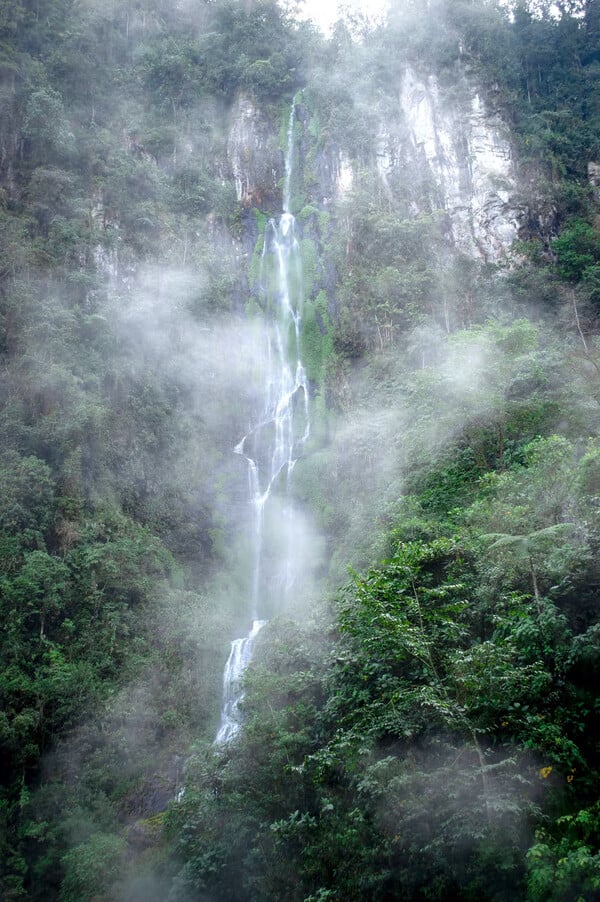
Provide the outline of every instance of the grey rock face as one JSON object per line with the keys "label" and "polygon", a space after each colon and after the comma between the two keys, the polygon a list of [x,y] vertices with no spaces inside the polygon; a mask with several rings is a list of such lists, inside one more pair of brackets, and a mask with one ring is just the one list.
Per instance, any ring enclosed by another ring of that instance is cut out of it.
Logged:
{"label": "grey rock face", "polygon": [[245,206],[253,206],[262,207],[265,201],[279,193],[279,183],[282,173],[282,155],[277,143],[277,138],[273,126],[264,114],[248,96],[241,95],[234,106],[227,141],[227,158],[231,176],[235,183],[237,200]]}
{"label": "grey rock face", "polygon": [[400,113],[396,127],[383,123],[378,138],[377,165],[384,184],[401,179],[423,186],[423,192],[413,202],[413,214],[442,210],[446,213],[449,238],[457,250],[487,262],[496,262],[503,258],[519,231],[519,212],[512,199],[516,182],[507,128],[498,116],[488,112],[480,95],[466,80],[453,93],[443,92],[434,76],[422,77],[409,68],[405,73],[400,90]]}
{"label": "grey rock face", "polygon": [[592,161],[588,163],[588,176],[590,185],[593,187],[595,196],[597,201],[600,202],[600,162]]}

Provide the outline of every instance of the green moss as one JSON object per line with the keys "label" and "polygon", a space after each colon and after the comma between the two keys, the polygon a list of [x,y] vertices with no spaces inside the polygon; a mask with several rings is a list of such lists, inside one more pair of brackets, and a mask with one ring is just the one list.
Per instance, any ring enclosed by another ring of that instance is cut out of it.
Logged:
{"label": "green moss", "polygon": [[328,231],[330,219],[330,212],[321,209],[318,213],[319,231],[320,229],[321,236],[325,236]]}
{"label": "green moss", "polygon": [[253,211],[257,224],[259,232],[259,236],[263,236],[269,217],[262,211],[255,207]]}
{"label": "green moss", "polygon": [[300,243],[301,256],[303,269],[303,285],[305,297],[310,297],[313,292],[316,274],[317,260],[317,253],[314,241],[310,239],[302,239]]}
{"label": "green moss", "polygon": [[260,277],[261,261],[264,244],[264,235],[268,219],[266,215],[258,209],[254,207],[253,212],[257,223],[259,235],[255,246],[249,269],[249,275],[250,285],[253,287],[257,285]]}
{"label": "green moss", "polygon": [[255,247],[249,269],[249,278],[250,284],[253,288],[259,284],[261,268],[261,262],[263,242],[262,236],[257,242]]}
{"label": "green moss", "polygon": [[322,130],[319,118],[317,114],[313,113],[310,118],[309,123],[308,130],[311,137],[315,139],[317,142],[321,140],[322,136]]}
{"label": "green moss", "polygon": [[163,825],[165,817],[165,812],[161,811],[146,818],[141,819],[139,823],[147,827],[157,829],[161,829]]}
{"label": "green moss", "polygon": [[329,315],[327,297],[324,291],[321,291],[314,300],[305,301],[301,337],[301,354],[309,379],[321,389],[325,380],[328,364],[334,354],[333,347],[332,327]]}
{"label": "green moss", "polygon": [[316,206],[310,203],[302,208],[297,215],[297,219],[302,223],[308,226],[313,233],[316,231],[321,240],[327,235],[330,218],[330,212],[320,209]]}
{"label": "green moss", "polygon": [[298,219],[303,222],[307,221],[309,219],[313,216],[318,215],[319,212],[317,207],[312,204],[308,204],[302,208],[298,214]]}

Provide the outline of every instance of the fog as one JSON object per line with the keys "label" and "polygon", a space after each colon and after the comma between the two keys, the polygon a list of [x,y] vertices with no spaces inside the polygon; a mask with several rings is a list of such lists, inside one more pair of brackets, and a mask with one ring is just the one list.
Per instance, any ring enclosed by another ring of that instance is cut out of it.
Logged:
{"label": "fog", "polygon": [[[186,0],[173,13],[159,4],[127,11],[117,30],[136,67],[131,97],[106,99],[101,128],[114,130],[122,167],[114,189],[102,184],[85,214],[98,243],[81,256],[80,283],[48,278],[44,306],[19,335],[21,359],[7,364],[5,394],[17,411],[22,395],[34,411],[45,462],[62,470],[60,489],[71,488],[86,511],[118,511],[123,520],[95,536],[93,582],[99,606],[110,586],[127,586],[127,553],[106,564],[101,556],[125,523],[139,524],[149,562],[159,545],[163,562],[144,571],[145,594],[118,595],[118,616],[130,606],[141,626],[119,621],[109,645],[132,643],[112,688],[58,738],[44,759],[36,799],[41,824],[60,814],[66,871],[77,876],[91,863],[109,868],[115,900],[214,901],[208,889],[191,892],[161,845],[162,827],[191,809],[190,846],[204,842],[192,808],[212,805],[231,772],[244,790],[255,766],[244,735],[275,737],[273,757],[290,780],[305,766],[294,757],[303,724],[282,740],[263,726],[271,689],[284,697],[272,718],[300,698],[299,711],[327,703],[302,696],[304,680],[329,667],[335,641],[331,599],[348,578],[348,569],[364,570],[389,556],[392,529],[410,512],[430,473],[458,449],[470,453],[476,435],[489,430],[492,461],[476,461],[482,473],[505,469],[504,421],[541,388],[570,421],[599,419],[586,339],[577,321],[586,357],[558,354],[575,345],[570,305],[559,297],[551,313],[540,311],[514,276],[521,260],[510,251],[526,217],[507,124],[481,100],[475,75],[457,62],[430,72],[398,63],[393,46],[384,62],[365,36],[383,22],[388,3],[303,3],[298,13],[319,25],[303,70],[294,56],[297,36],[272,59],[248,62],[245,26],[231,32],[246,49],[224,54],[208,5]],[[363,762],[365,785],[384,787],[372,820],[388,838],[406,829],[425,843],[433,829],[452,836],[457,854],[490,826],[520,839],[537,799],[530,777],[540,762],[490,754],[491,775],[484,780],[478,745],[449,740],[443,731],[412,755],[370,752]],[[230,742],[214,747],[221,716],[224,674],[232,643],[248,640],[256,620],[269,622],[233,683],[239,703]],[[112,22],[110,4],[85,2],[90,28]],[[31,426],[15,417],[4,428],[8,439],[25,448]],[[80,541],[66,505],[61,556]],[[327,38],[339,13],[362,39]],[[284,89],[270,84],[278,65],[287,73]],[[171,12],[182,49],[168,36]],[[259,688],[245,707],[246,682]],[[519,779],[521,764],[529,772],[526,790]],[[240,816],[242,843],[252,831]]]}
{"label": "fog", "polygon": [[345,0],[341,3],[336,0],[326,0],[326,2],[318,2],[318,0],[303,0],[300,9],[301,16],[310,20],[317,24],[324,33],[328,34],[337,20],[342,16],[350,17],[357,15],[366,17],[372,22],[381,21],[384,17],[389,4],[389,0],[370,0],[366,2],[359,0]]}

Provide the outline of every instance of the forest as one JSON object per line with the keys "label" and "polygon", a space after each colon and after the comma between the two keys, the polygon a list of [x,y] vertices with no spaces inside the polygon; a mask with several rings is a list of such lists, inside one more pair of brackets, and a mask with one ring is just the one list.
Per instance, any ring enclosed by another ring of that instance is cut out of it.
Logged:
{"label": "forest", "polygon": [[[0,897],[8,902],[426,902],[584,902],[600,899],[600,161],[600,0],[394,0],[383,20],[343,7],[329,35],[301,16],[302,2],[258,0],[0,0]],[[282,296],[288,318],[275,330],[284,372],[295,370],[284,413],[298,422],[266,488],[247,488],[265,455],[261,436],[280,428],[259,418],[274,364],[262,347]],[[217,744],[228,650],[255,620],[262,624],[243,678],[236,733]]]}

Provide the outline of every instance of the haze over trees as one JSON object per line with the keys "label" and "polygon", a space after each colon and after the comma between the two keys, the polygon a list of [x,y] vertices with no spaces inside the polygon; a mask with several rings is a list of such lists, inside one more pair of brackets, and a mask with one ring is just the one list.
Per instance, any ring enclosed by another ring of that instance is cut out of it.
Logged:
{"label": "haze over trees", "polygon": [[[598,699],[600,507],[600,7],[597,0],[577,2],[442,0],[395,2],[384,26],[348,13],[327,38],[275,0],[125,0],[5,0],[0,3],[0,763],[0,894],[3,899],[246,902],[352,900],[594,900],[600,895]],[[303,263],[300,349],[310,388],[311,435],[290,479],[304,577],[261,632],[246,678],[243,731],[228,745],[214,748],[229,641],[247,631],[250,558],[247,474],[233,449],[260,408],[265,363],[257,350],[265,319],[265,230],[282,208],[286,140],[291,120],[290,201]]]}

